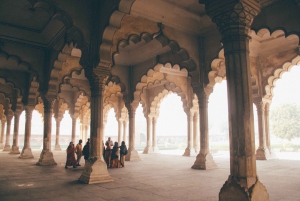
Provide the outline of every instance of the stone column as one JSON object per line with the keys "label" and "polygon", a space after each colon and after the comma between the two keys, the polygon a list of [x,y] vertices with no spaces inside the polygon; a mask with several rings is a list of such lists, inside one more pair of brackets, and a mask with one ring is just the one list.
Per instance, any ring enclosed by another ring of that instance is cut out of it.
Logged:
{"label": "stone column", "polygon": [[20,154],[18,143],[19,127],[19,121],[20,119],[21,111],[16,111],[14,114],[14,127],[13,140],[13,144],[11,148],[10,154]]}
{"label": "stone column", "polygon": [[190,112],[187,116],[187,148],[186,148],[184,153],[183,156],[189,156],[191,155],[192,141],[192,134],[193,120],[192,115]]}
{"label": "stone column", "polygon": [[122,131],[123,125],[122,124],[122,120],[119,119],[118,122],[118,145],[121,146],[122,138]]}
{"label": "stone column", "polygon": [[71,140],[76,146],[76,140],[75,142],[76,138],[76,118],[74,117],[72,117],[72,129]]}
{"label": "stone column", "polygon": [[61,149],[59,141],[60,139],[60,124],[62,119],[61,118],[57,118],[56,121],[56,135],[55,146],[54,150],[56,151],[60,151]]}
{"label": "stone column", "polygon": [[199,134],[199,130],[198,126],[199,122],[199,115],[196,111],[194,114],[193,121],[193,147],[195,151],[196,154],[198,154],[200,150],[199,141],[200,141]]}
{"label": "stone column", "polygon": [[6,120],[1,120],[1,130],[0,145],[0,149],[3,149],[4,146],[3,145],[4,138],[5,132],[5,126]]}
{"label": "stone column", "polygon": [[43,98],[44,110],[44,131],[43,138],[43,149],[40,155],[39,161],[35,164],[38,165],[45,166],[56,165],[58,164],[54,161],[53,154],[51,151],[51,132],[52,120],[53,104],[55,100],[54,98],[52,99]]}
{"label": "stone column", "polygon": [[90,138],[90,152],[89,159],[85,163],[85,168],[79,179],[81,181],[89,184],[109,182],[113,181],[107,170],[107,166],[102,157],[102,140],[104,135],[103,126],[103,98],[102,94],[103,92],[102,79],[98,80],[94,80],[92,83],[90,80],[91,90],[91,107]]}
{"label": "stone column", "polygon": [[3,151],[10,151],[11,149],[10,143],[10,139],[11,121],[13,117],[13,113],[10,111],[9,110],[9,114],[5,115],[7,116],[6,119],[7,117],[6,133],[6,141]]}
{"label": "stone column", "polygon": [[267,160],[268,157],[269,159],[269,151],[266,146],[266,139],[264,125],[264,103],[261,101],[256,101],[258,102],[254,102],[256,106],[257,110],[258,123],[259,145],[258,149],[256,151],[256,159],[259,160]]}
{"label": "stone column", "polygon": [[199,105],[200,123],[200,151],[196,158],[196,161],[195,161],[193,166],[191,167],[194,169],[200,169],[204,170],[217,168],[217,166],[209,150],[209,141],[208,120],[208,97],[204,91],[203,87],[200,91],[194,92],[197,94],[198,98]]}
{"label": "stone column", "polygon": [[129,116],[129,144],[128,153],[125,157],[125,160],[128,161],[136,161],[141,160],[139,156],[137,151],[135,149],[135,114],[136,108],[133,108],[131,105],[129,109],[128,108]]}
{"label": "stone column", "polygon": [[219,195],[219,201],[231,201],[235,200],[244,201],[256,201],[260,200],[269,201],[269,195],[266,189],[258,179],[256,168],[256,162],[254,140],[254,132],[253,109],[249,61],[249,42],[250,38],[248,34],[250,30],[251,22],[260,10],[259,3],[255,0],[216,0],[214,1],[205,1],[206,12],[216,24],[222,37],[222,43],[224,47],[224,52],[226,64],[226,71],[228,98],[229,131],[230,147],[230,174],[227,180],[221,189]]}
{"label": "stone column", "polygon": [[277,158],[275,153],[271,147],[270,140],[269,123],[269,111],[270,105],[268,102],[266,105],[265,103],[264,114],[264,123],[265,127],[264,125],[265,132],[266,148],[268,149],[269,153],[269,159],[273,159]]}
{"label": "stone column", "polygon": [[143,154],[147,154],[152,152],[153,151],[151,141],[152,143],[151,136],[152,138],[151,134],[152,128],[151,129],[152,125],[152,117],[149,116],[146,118],[147,122],[147,144],[143,152]]}
{"label": "stone column", "polygon": [[125,119],[123,122],[123,142],[124,140],[127,145],[128,145],[128,141],[126,136],[127,132],[127,122]]}
{"label": "stone column", "polygon": [[155,153],[159,153],[159,149],[157,145],[157,127],[156,129],[157,121],[157,117],[154,116],[152,122],[152,152]]}
{"label": "stone column", "polygon": [[33,113],[34,107],[26,106],[25,109],[25,131],[24,142],[24,146],[20,155],[19,158],[25,159],[34,158],[30,145],[31,131],[32,111]]}

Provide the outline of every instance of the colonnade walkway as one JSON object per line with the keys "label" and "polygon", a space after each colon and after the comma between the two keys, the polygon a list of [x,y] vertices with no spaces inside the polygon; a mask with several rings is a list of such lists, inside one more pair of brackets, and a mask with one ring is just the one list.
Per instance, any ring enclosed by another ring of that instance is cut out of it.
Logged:
{"label": "colonnade walkway", "polygon": [[[107,170],[114,180],[114,182],[89,185],[81,183],[77,180],[83,171],[83,167],[64,169],[66,156],[65,151],[53,151],[54,156],[57,166],[36,166],[41,150],[33,150],[34,159],[19,159],[17,155],[13,155],[0,151],[0,159],[1,163],[0,176],[0,201],[23,201],[27,200],[60,201],[87,201],[91,200],[104,201],[169,201],[173,200],[184,201],[217,201],[219,191],[229,175],[229,159],[228,154],[217,154],[213,156],[219,168],[211,170],[196,170],[191,169],[196,157],[185,157],[177,155],[149,154],[140,154],[142,161],[132,162],[126,162],[126,168],[111,169]],[[297,160],[285,160],[279,159],[264,161],[257,161],[257,169],[260,180],[266,187],[270,195],[270,201],[300,201],[300,158]]]}

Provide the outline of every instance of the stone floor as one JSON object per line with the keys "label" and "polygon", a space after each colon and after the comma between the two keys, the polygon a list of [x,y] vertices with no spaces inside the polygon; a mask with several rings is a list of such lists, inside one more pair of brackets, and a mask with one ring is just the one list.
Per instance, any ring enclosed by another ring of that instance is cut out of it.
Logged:
{"label": "stone floor", "polygon": [[[189,200],[206,201],[217,201],[219,191],[229,174],[229,159],[228,154],[219,154],[213,156],[219,167],[218,169],[202,171],[190,169],[196,157],[184,157],[177,155],[149,154],[150,155],[140,154],[142,160],[137,162],[127,162],[125,168],[115,169],[109,169],[109,174],[113,177],[114,182],[108,183],[89,185],[77,181],[84,167],[64,169],[65,157],[65,151],[54,151],[54,158],[58,165],[49,167],[35,166],[41,150],[34,150],[35,159],[19,159],[17,155],[11,155],[6,152],[0,151],[1,170],[0,171],[0,201],[7,201],[40,200],[47,201],[51,200],[56,201],[63,200],[61,201],[93,200],[102,201],[106,200],[113,201],[168,201],[172,200],[185,201]],[[257,161],[257,169],[260,180],[266,187],[270,195],[270,201],[300,201],[300,158],[297,160],[284,160],[280,159],[265,161]]]}

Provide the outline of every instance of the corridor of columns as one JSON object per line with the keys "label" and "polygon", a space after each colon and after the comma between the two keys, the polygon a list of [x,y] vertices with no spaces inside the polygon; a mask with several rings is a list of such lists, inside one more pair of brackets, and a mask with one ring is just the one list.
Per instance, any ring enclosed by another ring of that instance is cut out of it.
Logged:
{"label": "corridor of columns", "polygon": [[[226,79],[228,121],[227,134],[229,155],[230,159],[227,178],[219,193],[219,201],[234,200],[269,200],[269,194],[257,172],[256,160],[268,161],[277,157],[271,142],[271,132],[275,132],[276,125],[272,124],[271,107],[277,80],[287,71],[300,62],[299,30],[300,4],[298,0],[199,0],[175,1],[144,0],[80,1],[75,4],[53,0],[30,1],[26,0],[15,1],[5,0],[0,3],[0,106],[1,129],[0,148],[5,152],[19,155],[20,160],[33,158],[32,149],[37,143],[40,147],[40,154],[35,163],[39,166],[57,166],[55,152],[63,149],[65,119],[69,119],[69,128],[66,140],[76,142],[80,137],[84,142],[90,137],[90,156],[78,180],[89,184],[114,182],[102,157],[102,142],[111,134],[119,141],[126,140],[128,147],[127,162],[140,161],[142,155],[162,153],[159,144],[159,123],[161,108],[164,99],[173,94],[180,98],[181,106],[174,106],[183,110],[186,124],[185,142],[181,155],[195,160],[189,165],[194,171],[215,169],[219,168],[214,158],[212,137],[215,131],[211,127],[209,101],[214,92],[215,85]],[[42,119],[42,129],[39,134],[39,138],[35,140],[34,124],[41,119],[34,116],[37,110]],[[143,118],[145,122],[145,134],[141,135],[137,123]],[[118,127],[110,132],[111,110]],[[141,142],[142,135],[145,143],[140,150]],[[19,137],[24,129],[23,140]],[[253,126],[257,121],[257,129]]]}

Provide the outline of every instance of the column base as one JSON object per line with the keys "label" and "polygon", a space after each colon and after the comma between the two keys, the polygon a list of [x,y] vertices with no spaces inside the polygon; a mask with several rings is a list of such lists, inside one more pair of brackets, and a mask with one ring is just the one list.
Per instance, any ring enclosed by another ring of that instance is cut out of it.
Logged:
{"label": "column base", "polygon": [[16,146],[13,145],[11,149],[10,154],[20,154],[19,148],[20,147]]}
{"label": "column base", "polygon": [[141,160],[139,156],[137,151],[135,150],[128,150],[128,152],[126,156],[125,157],[125,161],[140,161]]}
{"label": "column base", "polygon": [[62,150],[60,146],[61,145],[55,145],[54,150],[57,151],[61,151]]}
{"label": "column base", "polygon": [[10,151],[11,150],[11,146],[9,145],[5,145],[3,149],[3,151]]}
{"label": "column base", "polygon": [[219,201],[269,201],[269,195],[264,185],[256,178],[238,178],[230,176],[229,177],[229,178],[225,183],[221,189],[219,195]]}
{"label": "column base", "polygon": [[[103,160],[95,158],[89,158],[89,160],[86,160],[85,163],[85,169],[81,176],[80,176],[78,180],[83,182],[87,184],[92,184],[101,183],[112,182],[113,180],[111,176],[109,174],[107,170],[107,166],[105,162]],[[96,160],[95,162],[93,161]]]}
{"label": "column base", "polygon": [[18,157],[22,159],[27,159],[34,158],[34,157],[32,153],[31,148],[23,148],[22,151],[21,155]]}
{"label": "column base", "polygon": [[150,147],[146,146],[143,152],[143,154],[146,154],[153,153],[153,151],[152,147]]}
{"label": "column base", "polygon": [[57,165],[58,164],[54,161],[53,154],[51,151],[47,150],[42,150],[41,154],[40,155],[39,161],[36,164],[36,165],[45,166]]}
{"label": "column base", "polygon": [[218,168],[218,167],[214,160],[213,161],[213,156],[209,153],[205,155],[201,153],[199,153],[196,158],[196,161],[195,161],[193,166],[190,168],[195,169],[199,169],[203,170],[214,169]]}
{"label": "column base", "polygon": [[190,148],[186,148],[184,154],[181,156],[191,156],[191,149]]}
{"label": "column base", "polygon": [[273,150],[269,150],[268,148],[258,148],[256,151],[256,160],[265,160],[276,159],[276,156]]}

